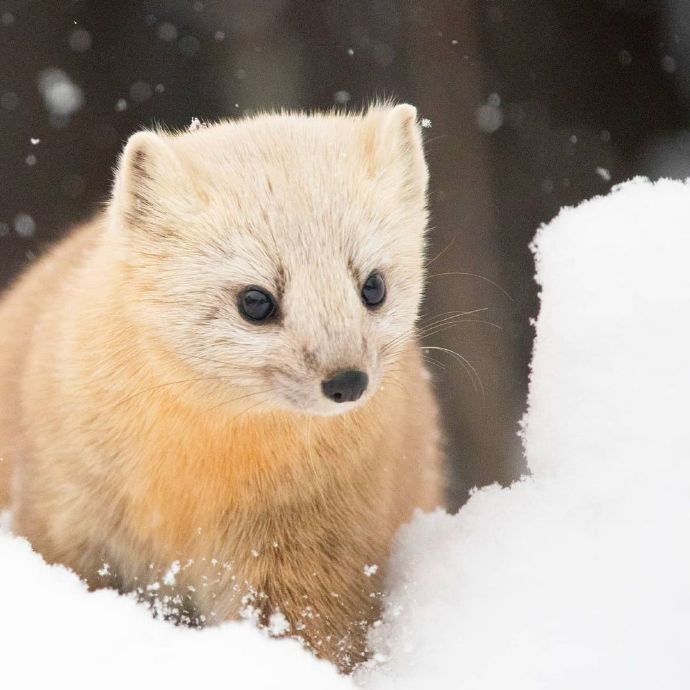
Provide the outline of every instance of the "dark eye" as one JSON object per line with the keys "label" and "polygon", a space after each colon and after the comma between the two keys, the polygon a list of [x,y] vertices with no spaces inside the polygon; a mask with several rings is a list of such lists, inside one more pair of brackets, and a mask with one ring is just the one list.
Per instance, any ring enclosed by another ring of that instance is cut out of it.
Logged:
{"label": "dark eye", "polygon": [[364,283],[361,294],[364,302],[367,306],[372,307],[379,305],[384,301],[386,294],[386,288],[384,280],[381,274],[377,272],[372,272]]}
{"label": "dark eye", "polygon": [[275,300],[271,294],[259,288],[253,287],[249,287],[239,294],[238,305],[240,313],[245,319],[254,322],[264,322],[276,313],[277,307]]}

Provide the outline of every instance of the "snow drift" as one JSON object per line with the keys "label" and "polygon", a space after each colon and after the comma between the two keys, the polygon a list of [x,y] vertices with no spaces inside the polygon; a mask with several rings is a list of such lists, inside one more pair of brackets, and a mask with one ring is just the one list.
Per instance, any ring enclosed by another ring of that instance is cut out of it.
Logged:
{"label": "snow drift", "polygon": [[492,486],[476,492],[458,515],[420,515],[398,536],[382,623],[371,632],[376,658],[353,679],[337,677],[333,668],[310,657],[293,642],[270,640],[246,624],[235,623],[201,632],[176,628],[150,619],[146,611],[111,592],[86,593],[73,575],[62,568],[49,568],[19,540],[0,535],[0,655],[3,683],[16,676],[25,687],[41,681],[54,687],[190,687],[209,684],[222,688],[298,687],[438,690],[448,688],[690,688],[690,444],[685,396],[690,384],[690,187],[682,182],[634,180],[576,208],[565,210],[536,237],[537,279],[542,289],[524,439],[531,476],[507,489]]}
{"label": "snow drift", "polygon": [[334,667],[316,660],[291,640],[271,641],[248,623],[235,623],[201,632],[153,619],[147,610],[133,601],[106,589],[90,594],[74,574],[61,567],[49,567],[21,540],[0,536],[0,687],[9,690],[17,688],[67,688],[77,690],[139,688],[173,690],[179,688],[254,688],[262,690],[289,686],[290,679],[309,690],[352,688],[349,679],[338,676]]}
{"label": "snow drift", "polygon": [[524,434],[525,449],[532,476],[507,489],[492,487],[478,491],[455,517],[436,515],[421,517],[403,531],[395,558],[385,625],[376,632],[379,648],[391,661],[366,679],[371,688],[553,688],[690,688],[690,440],[687,397],[690,378],[690,186],[666,180],[653,185],[640,178],[614,189],[610,195],[564,211],[538,233],[534,244],[541,297]]}

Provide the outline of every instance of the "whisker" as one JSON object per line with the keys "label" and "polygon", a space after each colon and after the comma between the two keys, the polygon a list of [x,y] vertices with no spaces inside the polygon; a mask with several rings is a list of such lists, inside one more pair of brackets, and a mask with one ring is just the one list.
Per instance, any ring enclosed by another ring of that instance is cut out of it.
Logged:
{"label": "whisker", "polygon": [[429,355],[423,352],[423,361],[427,364],[435,366],[444,371],[447,367],[440,362],[436,360]]}
{"label": "whisker", "polygon": [[382,381],[382,385],[385,386],[391,385],[396,387],[404,393],[408,393],[408,388],[405,384],[399,377],[389,376],[387,378],[385,375]]}
{"label": "whisker", "polygon": [[179,384],[205,381],[224,380],[232,377],[231,376],[216,375],[210,376],[189,378],[180,380],[171,381],[156,385],[143,390],[139,391],[116,403],[116,406],[121,405],[141,395],[170,386]]}
{"label": "whisker", "polygon": [[461,320],[472,321],[472,320],[465,317],[464,313],[461,313],[452,315],[441,318],[429,323],[418,326],[415,328],[417,334],[422,334],[432,329],[450,322],[460,322]]}
{"label": "whisker", "polygon": [[[488,311],[489,307],[482,307],[469,310],[462,310],[464,311],[456,310],[451,310],[446,312],[442,312],[436,315],[432,318],[437,318],[446,316],[457,315],[469,315],[477,313],[484,311]],[[423,320],[427,316],[423,315],[419,322],[423,322]]]}
{"label": "whisker", "polygon": [[209,411],[214,410],[225,405],[258,395],[266,394],[275,391],[275,387],[264,390],[252,392],[247,394],[222,401],[222,402],[207,408]]}
{"label": "whisker", "polygon": [[418,333],[418,337],[421,339],[427,338],[461,324],[468,323],[476,323],[490,326],[498,330],[503,330],[500,325],[485,320],[469,319],[461,319],[456,321],[451,321],[436,326],[425,332]]}
{"label": "whisker", "polygon": [[[415,326],[382,346],[381,347],[381,354],[385,357],[398,355],[407,345],[410,339],[414,337],[421,339],[427,337],[427,333],[423,331],[421,333]],[[432,335],[431,330],[437,327],[434,325],[430,325],[426,328],[429,330],[429,335]]]}
{"label": "whisker", "polygon": [[487,320],[461,318],[465,316],[485,311],[489,308],[484,307],[472,310],[459,312],[447,312],[436,317],[428,323],[421,326],[415,326],[395,338],[388,343],[384,344],[381,349],[382,354],[389,354],[398,352],[394,349],[402,343],[406,343],[411,337],[415,336],[422,340],[446,329],[461,323],[477,323],[487,325],[502,331],[501,325]]}
{"label": "whisker", "polygon": [[311,414],[307,418],[307,456],[308,464],[316,474],[316,466],[314,460],[313,453],[311,431],[312,433],[312,422],[313,420]]}
{"label": "whisker", "polygon": [[447,276],[462,276],[473,277],[484,281],[492,285],[505,295],[511,302],[516,302],[513,298],[506,290],[493,280],[481,275],[468,272],[452,271],[429,275],[428,279]]}
{"label": "whisker", "polygon": [[[260,405],[265,403],[267,399],[266,398],[262,398],[255,403],[247,407],[239,413],[231,418],[228,422],[229,425],[233,424],[241,417],[248,412]],[[236,399],[231,399],[207,409],[213,410],[228,404],[234,403]],[[242,397],[250,397],[254,395],[258,395],[262,393],[261,391]]]}
{"label": "whisker", "polygon": [[420,320],[415,327],[419,330],[441,323],[446,320],[456,318],[467,316],[471,316],[489,310],[485,307],[476,309],[463,311],[450,311],[439,314],[427,322]]}
{"label": "whisker", "polygon": [[187,355],[182,355],[182,358],[187,359],[191,359],[191,358],[218,364],[225,366],[232,366],[231,362],[227,362],[197,355],[185,354]]}
{"label": "whisker", "polygon": [[441,140],[449,137],[449,134],[441,134],[428,138],[430,139],[425,139],[424,142],[425,146],[428,146],[433,143],[439,140]]}
{"label": "whisker", "polygon": [[451,240],[444,249],[443,249],[425,264],[425,268],[427,268],[444,254],[455,244],[456,239],[455,235]]}
{"label": "whisker", "polygon": [[452,349],[438,346],[424,346],[421,350],[432,350],[446,353],[453,357],[462,365],[471,381],[475,391],[481,392],[482,400],[482,404],[485,405],[485,390],[481,378],[473,365],[464,357]]}

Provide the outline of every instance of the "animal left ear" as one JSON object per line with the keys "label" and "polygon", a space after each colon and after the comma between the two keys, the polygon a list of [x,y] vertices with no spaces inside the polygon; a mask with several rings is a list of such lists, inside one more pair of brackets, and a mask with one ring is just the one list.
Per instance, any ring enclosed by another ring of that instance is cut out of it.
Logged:
{"label": "animal left ear", "polygon": [[150,131],[140,131],[130,137],[120,157],[113,190],[113,206],[121,222],[130,229],[146,233],[161,234],[160,221],[164,218],[166,208],[171,213],[179,195],[176,191],[176,184],[179,179],[179,164],[164,136]]}
{"label": "animal left ear", "polygon": [[378,157],[380,162],[396,170],[400,176],[403,195],[411,200],[425,202],[429,175],[424,155],[421,128],[417,121],[417,109],[409,104],[399,104],[385,111],[379,125]]}

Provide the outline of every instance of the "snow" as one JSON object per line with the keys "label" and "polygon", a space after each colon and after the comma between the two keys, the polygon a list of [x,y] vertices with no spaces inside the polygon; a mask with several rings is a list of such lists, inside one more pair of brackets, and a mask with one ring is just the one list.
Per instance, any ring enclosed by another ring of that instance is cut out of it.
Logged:
{"label": "snow", "polygon": [[607,182],[611,180],[611,174],[609,169],[599,166],[595,168],[596,174],[603,180]]}
{"label": "snow", "polygon": [[279,637],[286,634],[290,629],[290,625],[287,619],[282,612],[278,611],[270,615],[268,625],[268,629],[270,636]]}
{"label": "snow", "polygon": [[74,52],[81,53],[88,51],[92,45],[92,36],[88,31],[82,28],[78,28],[71,32],[68,39],[69,46]]}
{"label": "snow", "polygon": [[58,116],[68,117],[80,109],[84,103],[84,95],[82,89],[72,81],[68,74],[63,70],[51,67],[41,71],[38,77],[38,88],[44,100],[45,105],[51,114]]}
{"label": "snow", "polygon": [[690,684],[690,444],[687,420],[687,390],[690,383],[690,187],[682,182],[662,181],[654,185],[638,179],[575,208],[565,210],[536,237],[537,278],[542,290],[523,443],[532,475],[506,490],[495,486],[476,492],[456,517],[440,514],[419,517],[401,533],[392,568],[392,589],[382,625],[372,633],[378,653],[388,661],[362,674],[360,681],[368,688],[558,689],[583,688],[689,688]]}
{"label": "snow", "polygon": [[178,35],[178,31],[176,26],[168,22],[163,22],[159,27],[157,33],[159,38],[164,41],[169,42],[175,41]]}
{"label": "snow", "polygon": [[75,575],[61,567],[45,565],[23,540],[0,534],[0,591],[2,595],[2,622],[0,630],[3,687],[39,687],[106,690],[126,687],[175,689],[200,687],[273,689],[292,686],[288,679],[299,679],[300,687],[317,690],[334,690],[352,688],[351,680],[338,676],[333,666],[316,660],[292,640],[271,640],[248,623],[235,623],[199,631],[154,620],[145,608],[107,589],[88,594]]}
{"label": "snow", "polygon": [[31,215],[24,213],[19,213],[14,218],[14,228],[17,235],[23,238],[28,238],[34,235],[36,228],[36,223]]}
{"label": "snow", "polygon": [[192,117],[190,125],[188,127],[188,132],[195,132],[208,126],[200,120],[200,119],[196,117]]}
{"label": "snow", "polygon": [[[637,179],[573,209],[566,209],[538,232],[534,245],[541,296],[528,406],[522,433],[531,475],[507,489],[493,486],[475,492],[458,514],[419,515],[398,534],[382,621],[371,629],[374,659],[353,678],[343,678],[288,639],[273,640],[246,621],[196,631],[153,620],[144,608],[110,591],[87,593],[74,575],[59,567],[47,567],[24,541],[0,534],[1,651],[3,680],[21,677],[21,685],[80,688],[141,687],[189,688],[213,683],[214,687],[433,690],[656,688],[690,688],[690,536],[690,435],[687,431],[685,394],[690,382],[690,272],[690,188],[683,182],[661,181],[655,184]],[[277,614],[268,631],[276,637],[284,634],[285,621]]]}
{"label": "snow", "polygon": [[180,572],[181,566],[179,561],[174,561],[166,572],[163,577],[163,584],[167,586],[174,586],[176,582],[176,575]]}
{"label": "snow", "polygon": [[475,118],[478,128],[483,132],[491,134],[498,130],[503,125],[504,117],[501,107],[501,97],[496,93],[491,93],[487,99],[486,103],[479,105],[475,111]]}

